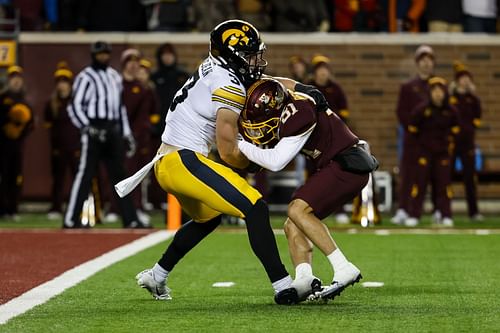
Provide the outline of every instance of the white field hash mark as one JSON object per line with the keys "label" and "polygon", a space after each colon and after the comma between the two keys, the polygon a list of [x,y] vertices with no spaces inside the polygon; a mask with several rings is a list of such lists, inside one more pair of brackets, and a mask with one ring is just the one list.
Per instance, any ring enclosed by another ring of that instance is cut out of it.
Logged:
{"label": "white field hash mark", "polygon": [[50,299],[60,294],[67,289],[72,287],[100,271],[143,250],[169,239],[175,234],[175,232],[163,230],[149,234],[132,242],[112,250],[100,256],[88,261],[65,272],[51,280],[44,283],[32,289],[0,306],[0,325],[4,324],[9,320],[16,316],[20,315],[33,308],[46,302]]}

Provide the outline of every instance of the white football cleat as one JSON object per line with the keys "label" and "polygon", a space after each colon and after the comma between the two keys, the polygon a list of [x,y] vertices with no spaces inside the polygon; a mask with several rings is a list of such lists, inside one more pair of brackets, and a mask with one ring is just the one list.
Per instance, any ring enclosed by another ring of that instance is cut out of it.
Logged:
{"label": "white football cleat", "polygon": [[305,277],[297,278],[291,283],[290,287],[295,288],[297,292],[298,298],[298,302],[304,301],[309,298],[309,296],[313,295],[317,292],[321,291],[322,283],[320,279],[316,277],[311,275]]}
{"label": "white football cleat", "polygon": [[395,212],[397,213],[391,218],[391,223],[398,225],[400,225],[404,223],[405,219],[409,218],[408,217],[408,215],[404,209],[399,209]]}
{"label": "white football cleat", "polygon": [[419,223],[419,219],[412,217],[410,217],[404,220],[404,225],[408,227],[416,227]]}
{"label": "white football cleat", "polygon": [[442,217],[441,224],[445,227],[453,227],[454,225],[454,224],[453,220],[449,217],[444,217],[443,219]]}
{"label": "white football cleat", "polygon": [[321,299],[326,299],[324,300],[332,299],[340,295],[343,290],[349,286],[351,286],[360,281],[362,277],[360,270],[353,264],[349,262],[344,268],[335,272],[332,284],[329,286],[323,288],[319,295]]}
{"label": "white football cleat", "polygon": [[157,282],[154,278],[154,273],[152,269],[146,269],[136,275],[137,284],[141,287],[148,290],[155,299],[160,300],[171,300],[172,298],[170,294],[171,290],[166,286],[166,280],[162,282]]}

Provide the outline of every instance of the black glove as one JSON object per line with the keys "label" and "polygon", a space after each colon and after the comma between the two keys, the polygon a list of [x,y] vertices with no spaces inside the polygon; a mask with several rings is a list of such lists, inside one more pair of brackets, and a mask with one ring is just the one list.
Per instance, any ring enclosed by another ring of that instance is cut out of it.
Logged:
{"label": "black glove", "polygon": [[124,137],[126,144],[126,155],[129,159],[130,158],[135,155],[136,149],[136,143],[134,138],[132,135],[128,135]]}
{"label": "black glove", "polygon": [[316,110],[319,112],[323,112],[329,109],[329,106],[327,101],[324,95],[315,87],[311,85],[307,85],[300,83],[296,83],[295,87],[295,91],[306,94],[307,95],[313,98],[316,104]]}
{"label": "black glove", "polygon": [[86,126],[81,129],[81,134],[86,134],[91,138],[99,140],[100,142],[104,142],[106,141],[107,131],[106,129],[100,129],[90,125]]}
{"label": "black glove", "polygon": [[250,162],[248,166],[247,166],[245,170],[250,173],[256,173],[262,170],[263,168],[259,165],[251,161]]}

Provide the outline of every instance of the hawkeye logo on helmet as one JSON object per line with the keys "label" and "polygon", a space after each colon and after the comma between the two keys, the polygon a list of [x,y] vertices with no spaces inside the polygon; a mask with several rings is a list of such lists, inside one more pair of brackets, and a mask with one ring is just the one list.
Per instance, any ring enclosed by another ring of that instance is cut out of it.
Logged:
{"label": "hawkeye logo on helmet", "polygon": [[236,44],[244,45],[248,45],[250,39],[246,36],[245,32],[249,30],[249,28],[247,25],[243,25],[241,30],[239,29],[234,28],[226,30],[222,35],[222,43],[223,41],[224,45],[229,38],[228,45],[233,46],[238,45]]}

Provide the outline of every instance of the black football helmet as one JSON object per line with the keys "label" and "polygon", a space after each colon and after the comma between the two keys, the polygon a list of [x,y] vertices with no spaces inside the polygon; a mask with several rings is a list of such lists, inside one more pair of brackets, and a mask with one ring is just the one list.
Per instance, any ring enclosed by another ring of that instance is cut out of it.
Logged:
{"label": "black football helmet", "polygon": [[240,127],[244,138],[255,144],[272,146],[276,144],[278,140],[278,130],[281,114],[289,98],[289,95],[285,87],[279,82],[273,79],[261,79],[256,82],[248,89],[246,102],[243,110],[240,115]]}
{"label": "black football helmet", "polygon": [[224,64],[226,64],[235,71],[245,86],[249,86],[254,82],[259,79],[267,66],[267,61],[262,57],[265,50],[265,45],[261,40],[258,30],[252,25],[246,21],[233,19],[221,23],[213,29],[210,35],[210,54],[215,57],[221,59]]}

